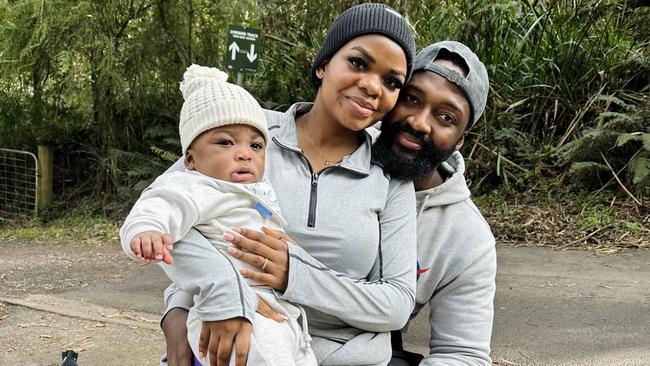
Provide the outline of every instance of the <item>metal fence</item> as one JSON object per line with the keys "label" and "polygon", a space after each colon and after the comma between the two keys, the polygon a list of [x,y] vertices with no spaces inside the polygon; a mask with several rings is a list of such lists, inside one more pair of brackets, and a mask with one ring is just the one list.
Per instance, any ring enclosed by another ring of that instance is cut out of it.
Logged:
{"label": "metal fence", "polygon": [[30,152],[7,149],[0,148],[0,219],[5,219],[35,215],[37,211],[38,189],[38,161],[36,156]]}

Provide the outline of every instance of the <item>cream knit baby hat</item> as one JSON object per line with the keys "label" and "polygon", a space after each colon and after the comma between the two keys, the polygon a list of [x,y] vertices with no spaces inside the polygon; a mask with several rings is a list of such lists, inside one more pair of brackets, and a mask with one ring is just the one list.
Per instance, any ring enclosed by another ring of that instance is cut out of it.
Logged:
{"label": "cream knit baby hat", "polygon": [[265,140],[269,141],[267,122],[262,108],[251,94],[241,87],[227,82],[228,75],[216,68],[205,67],[194,64],[187,68],[180,86],[184,99],[180,117],[179,130],[183,154],[185,154],[192,141],[202,133],[216,127],[234,124],[245,124],[256,128],[263,136]]}

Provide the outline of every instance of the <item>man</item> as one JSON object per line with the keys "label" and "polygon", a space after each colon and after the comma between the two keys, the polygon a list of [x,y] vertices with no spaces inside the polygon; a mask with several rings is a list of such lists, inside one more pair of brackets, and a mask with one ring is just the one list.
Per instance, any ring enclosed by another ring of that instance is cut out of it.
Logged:
{"label": "man", "polygon": [[490,365],[490,344],[493,316],[493,301],[495,290],[496,262],[495,240],[488,225],[470,198],[470,193],[464,178],[464,161],[458,150],[462,145],[467,132],[478,120],[485,108],[489,84],[485,67],[471,50],[461,43],[446,41],[428,46],[416,56],[413,78],[402,91],[397,105],[384,120],[381,133],[373,148],[373,160],[393,176],[413,180],[416,191],[418,219],[418,277],[415,307],[411,319],[428,303],[430,307],[430,353],[426,356],[404,351],[400,331],[392,332],[393,356],[390,365]]}

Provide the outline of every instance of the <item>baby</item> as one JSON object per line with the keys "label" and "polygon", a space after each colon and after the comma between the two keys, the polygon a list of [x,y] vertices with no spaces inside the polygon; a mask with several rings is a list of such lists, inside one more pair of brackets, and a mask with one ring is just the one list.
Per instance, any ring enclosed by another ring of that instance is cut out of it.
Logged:
{"label": "baby", "polygon": [[[194,305],[188,315],[188,342],[197,356],[201,327],[212,322],[226,319],[222,314],[215,314],[214,299],[225,294],[210,280],[214,274],[212,257],[224,255],[231,244],[223,239],[224,234],[238,235],[230,228],[245,227],[261,231],[262,225],[279,231],[286,223],[280,214],[272,186],[264,177],[266,143],[269,139],[266,119],[262,109],[254,98],[243,88],[226,82],[227,74],[216,69],[192,65],[187,69],[180,87],[184,97],[179,128],[185,171],[165,173],[143,192],[126,219],[120,231],[122,247],[129,256],[162,261],[161,266],[170,279],[182,289],[195,295]],[[270,288],[246,279],[260,297],[288,320],[284,322],[276,322],[257,313],[246,318],[252,321],[253,334],[251,339],[248,360],[248,365],[317,365],[316,359],[310,347],[304,312],[301,308],[275,297]],[[194,227],[213,244],[204,248],[200,244],[181,242],[171,251],[171,243],[181,240]],[[227,256],[237,270],[248,265],[236,259]],[[245,285],[245,281],[237,274],[235,279],[239,285]],[[210,365],[207,355],[201,362],[205,365]],[[302,315],[303,329],[296,321]],[[236,360],[233,354],[231,364]]]}

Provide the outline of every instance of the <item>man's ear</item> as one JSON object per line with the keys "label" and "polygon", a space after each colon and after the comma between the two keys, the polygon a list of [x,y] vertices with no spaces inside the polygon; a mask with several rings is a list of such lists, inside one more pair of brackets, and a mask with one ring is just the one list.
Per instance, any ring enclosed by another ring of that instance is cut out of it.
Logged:
{"label": "man's ear", "polygon": [[467,136],[468,132],[466,131],[464,131],[456,145],[456,149],[457,151],[461,149],[461,148],[464,144],[465,138]]}
{"label": "man's ear", "polygon": [[191,149],[188,149],[185,154],[184,163],[185,167],[190,170],[195,170],[195,160],[193,157]]}

